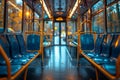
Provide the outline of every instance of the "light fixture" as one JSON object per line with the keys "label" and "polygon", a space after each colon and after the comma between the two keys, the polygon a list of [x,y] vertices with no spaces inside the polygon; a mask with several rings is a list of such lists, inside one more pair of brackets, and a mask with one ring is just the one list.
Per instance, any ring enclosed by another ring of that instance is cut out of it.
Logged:
{"label": "light fixture", "polygon": [[49,18],[53,18],[52,17],[46,5],[44,0],[40,0],[40,2],[42,5],[47,14]]}
{"label": "light fixture", "polygon": [[56,17],[56,21],[63,21],[63,18],[62,17],[58,17],[57,19]]}
{"label": "light fixture", "polygon": [[77,0],[72,10],[70,10],[68,17],[69,18],[71,18],[73,14],[79,5],[79,4],[81,1],[82,0]]}
{"label": "light fixture", "polygon": [[27,19],[30,15],[30,12],[28,11],[26,11],[26,17]]}

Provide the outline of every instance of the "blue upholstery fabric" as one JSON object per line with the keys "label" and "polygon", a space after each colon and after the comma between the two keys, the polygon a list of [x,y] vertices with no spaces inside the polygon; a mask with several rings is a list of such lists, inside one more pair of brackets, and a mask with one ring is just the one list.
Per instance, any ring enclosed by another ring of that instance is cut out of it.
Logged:
{"label": "blue upholstery fabric", "polygon": [[20,53],[19,46],[17,42],[17,40],[15,36],[16,35],[7,35],[8,40],[10,45],[11,54],[13,58],[15,58],[19,57]]}
{"label": "blue upholstery fabric", "polygon": [[27,38],[27,49],[30,50],[39,50],[40,48],[40,36],[35,34],[30,34],[32,35],[28,35]]}
{"label": "blue upholstery fabric", "polygon": [[94,39],[92,34],[81,34],[80,38],[81,44],[81,49],[84,50],[90,50],[94,49]]}
{"label": "blue upholstery fabric", "polygon": [[103,41],[102,46],[101,53],[98,55],[96,57],[96,54],[93,58],[94,61],[99,64],[102,63],[106,63],[106,59],[104,62],[104,59],[109,57],[110,55],[110,53],[111,49],[110,51],[111,45],[112,41],[113,43],[114,36],[109,34],[107,35],[106,35]]}
{"label": "blue upholstery fabric", "polygon": [[120,54],[120,34],[119,36],[117,35],[116,35],[114,40],[113,41],[111,48],[112,52],[111,50],[111,56],[110,57],[112,58],[109,58],[109,62],[104,64],[103,65],[104,69],[108,71],[110,73],[114,75],[116,74],[116,61],[114,60],[112,61],[113,58],[117,58]]}
{"label": "blue upholstery fabric", "polygon": [[25,42],[22,34],[20,35],[16,35],[17,40],[20,48],[20,51],[22,54],[27,56],[28,54],[28,57],[32,57],[30,58],[34,57],[34,54],[36,54],[38,53],[36,52],[35,51],[33,55],[32,53],[33,52],[27,52],[27,50]]}
{"label": "blue upholstery fabric", "polygon": [[97,37],[95,44],[95,47],[93,51],[91,52],[86,52],[89,57],[93,57],[97,54],[99,54],[101,50],[101,46],[104,38],[105,36],[106,35],[99,34]]}
{"label": "blue upholstery fabric", "polygon": [[117,58],[118,56],[119,54],[120,56],[120,34],[119,36],[117,35],[116,34],[115,39],[112,44],[112,46],[111,57]]}
{"label": "blue upholstery fabric", "polygon": [[[7,40],[5,35],[0,35],[0,44],[3,48],[7,55],[10,59],[11,60],[11,64],[23,64],[27,63],[28,60],[26,59],[21,58],[19,59],[20,58],[14,59],[13,60],[12,53],[11,51],[10,53],[10,46]],[[4,59],[0,56],[0,64],[5,64],[5,63]]]}
{"label": "blue upholstery fabric", "polygon": [[106,71],[113,75],[116,75],[116,64],[111,63],[113,64],[110,63],[108,64],[104,64],[103,67]]}
{"label": "blue upholstery fabric", "polygon": [[[0,35],[0,44],[6,53],[9,58],[10,56],[10,52],[9,45],[6,39],[6,36],[4,35]],[[0,56],[0,64],[5,64],[5,62],[2,56]]]}
{"label": "blue upholstery fabric", "polygon": [[[3,65],[1,66],[0,64],[0,76],[7,76],[8,72],[7,71],[7,66]],[[20,65],[12,65],[11,68],[11,75],[13,75],[18,71],[19,71],[22,66]]]}

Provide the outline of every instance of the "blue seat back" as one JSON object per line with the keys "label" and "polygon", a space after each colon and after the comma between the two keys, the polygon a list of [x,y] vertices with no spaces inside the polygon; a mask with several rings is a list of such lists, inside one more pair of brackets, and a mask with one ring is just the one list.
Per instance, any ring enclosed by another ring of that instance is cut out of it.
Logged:
{"label": "blue seat back", "polygon": [[106,35],[100,34],[98,34],[95,44],[95,48],[94,49],[95,53],[99,53],[98,54],[101,52],[102,43],[105,36]]}
{"label": "blue seat back", "polygon": [[111,51],[112,49],[111,53],[111,57],[117,58],[118,56],[119,54],[120,56],[120,35],[116,35],[111,47]]}
{"label": "blue seat back", "polygon": [[22,53],[26,52],[27,49],[26,46],[23,35],[21,33],[20,35],[16,35],[17,40],[20,48],[20,52]]}
{"label": "blue seat back", "polygon": [[40,48],[40,36],[35,34],[31,34],[27,36],[27,49],[30,50],[39,50]]}
{"label": "blue seat back", "polygon": [[102,45],[101,53],[106,54],[108,57],[110,55],[110,51],[111,45],[114,39],[114,35],[110,34],[106,34],[108,35],[105,35]]}
{"label": "blue seat back", "polygon": [[20,52],[18,43],[15,35],[13,34],[9,34],[8,36],[7,34],[8,41],[10,45],[11,54],[14,59],[16,57],[19,56]]}
{"label": "blue seat back", "polygon": [[80,38],[81,44],[81,49],[84,50],[90,50],[94,49],[94,39],[92,34],[81,34]]}
{"label": "blue seat back", "polygon": [[[0,44],[2,48],[3,48],[6,53],[8,57],[10,57],[10,53],[9,44],[7,40],[5,35],[0,35]],[[0,56],[0,62],[1,64],[4,60],[2,56]]]}
{"label": "blue seat back", "polygon": [[78,36],[74,36],[73,38],[76,43],[78,42]]}

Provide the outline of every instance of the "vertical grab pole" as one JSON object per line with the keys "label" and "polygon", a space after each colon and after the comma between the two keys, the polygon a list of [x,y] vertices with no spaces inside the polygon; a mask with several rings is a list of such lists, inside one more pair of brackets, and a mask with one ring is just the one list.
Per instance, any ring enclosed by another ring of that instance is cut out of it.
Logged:
{"label": "vertical grab pole", "polygon": [[[78,15],[77,22],[77,33],[78,39],[77,43],[78,41],[77,52],[77,65],[79,69],[79,59],[80,49],[79,51],[80,47],[80,26],[81,28],[80,23],[80,15]],[[80,10],[78,7],[78,12],[79,14]],[[79,6],[79,3],[78,4]]]}
{"label": "vertical grab pole", "polygon": [[44,9],[43,4],[43,0],[41,0],[42,2],[42,24],[41,22],[42,25],[40,29],[41,29],[41,48],[42,60],[42,67],[44,63],[44,56],[43,49],[44,51],[43,44],[43,39],[44,35],[43,30],[44,24],[43,26],[44,22]]}
{"label": "vertical grab pole", "polygon": [[98,71],[96,67],[95,68],[96,76],[96,80],[99,80],[98,75]]}

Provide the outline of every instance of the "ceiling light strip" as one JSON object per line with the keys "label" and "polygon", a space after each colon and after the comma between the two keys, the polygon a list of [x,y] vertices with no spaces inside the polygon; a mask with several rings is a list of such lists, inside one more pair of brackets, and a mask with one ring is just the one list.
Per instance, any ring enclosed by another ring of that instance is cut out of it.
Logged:
{"label": "ceiling light strip", "polygon": [[81,1],[82,0],[77,0],[72,10],[70,10],[70,12],[68,13],[70,13],[68,17],[69,18],[71,18],[73,14],[79,5],[79,4]]}
{"label": "ceiling light strip", "polygon": [[49,11],[44,1],[45,0],[40,0],[40,3],[43,5],[44,9],[46,12],[49,18],[52,18],[52,16],[51,16]]}

